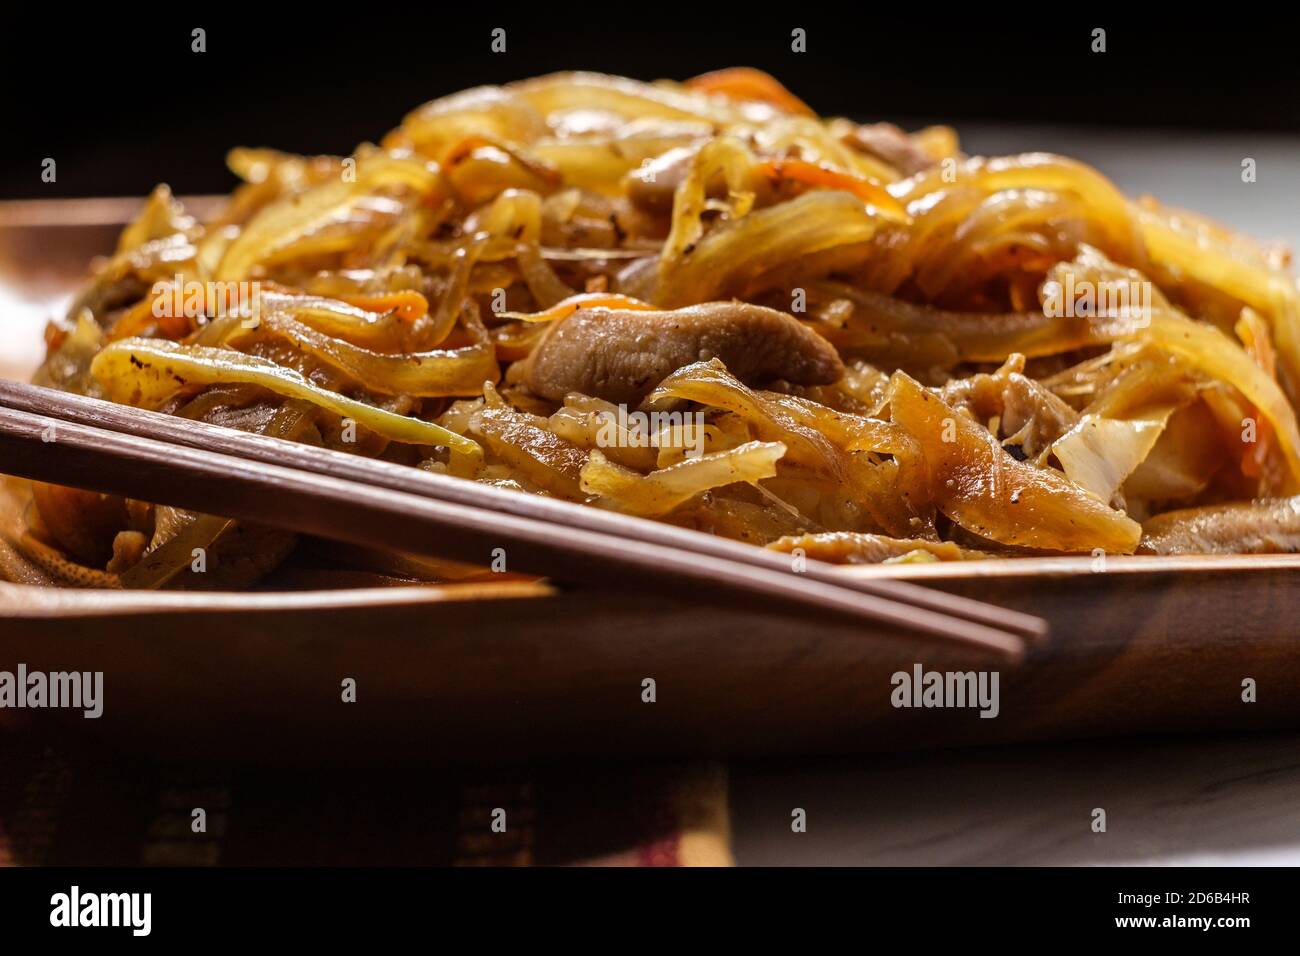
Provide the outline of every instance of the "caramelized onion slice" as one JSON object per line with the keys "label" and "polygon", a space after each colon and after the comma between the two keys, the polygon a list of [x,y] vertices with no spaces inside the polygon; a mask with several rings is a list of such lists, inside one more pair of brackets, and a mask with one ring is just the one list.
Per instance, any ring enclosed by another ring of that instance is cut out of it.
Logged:
{"label": "caramelized onion slice", "polygon": [[767,544],[768,549],[789,553],[802,552],[803,557],[835,564],[875,564],[895,561],[920,552],[939,561],[958,561],[985,557],[982,552],[965,549],[952,542],[897,538],[882,535],[853,532],[825,532],[810,534],[786,536]]}
{"label": "caramelized onion slice", "polygon": [[377,353],[338,338],[330,337],[286,315],[272,314],[263,318],[260,326],[286,339],[298,348],[347,375],[351,380],[373,392],[389,395],[408,395],[420,397],[474,396],[481,395],[484,381],[497,382],[499,371],[492,343],[486,340],[461,348],[397,354]]}
{"label": "caramelized onion slice", "polygon": [[301,399],[345,417],[393,441],[417,445],[444,446],[459,454],[477,456],[482,451],[474,441],[429,422],[404,416],[348,398],[315,385],[296,372],[265,359],[226,349],[181,345],[163,340],[127,339],[109,345],[95,357],[90,369],[113,401],[156,409],[182,390],[225,383],[242,383],[260,386],[285,397]]}
{"label": "caramelized onion slice", "polygon": [[600,502],[623,512],[647,516],[664,515],[705,491],[739,482],[753,482],[776,475],[776,462],[785,454],[785,446],[779,443],[749,442],[728,450],[701,455],[644,475],[609,461],[600,450],[593,450],[582,471],[581,484],[583,491],[600,497]]}
{"label": "caramelized onion slice", "polygon": [[1016,460],[1002,448],[997,439],[975,421],[958,413],[901,371],[894,376],[890,401],[893,420],[908,430],[921,444],[929,479],[929,488],[940,510],[970,532],[1003,544],[1064,552],[1085,552],[1099,549],[1108,553],[1133,553],[1142,531],[1138,524],[1058,473]]}

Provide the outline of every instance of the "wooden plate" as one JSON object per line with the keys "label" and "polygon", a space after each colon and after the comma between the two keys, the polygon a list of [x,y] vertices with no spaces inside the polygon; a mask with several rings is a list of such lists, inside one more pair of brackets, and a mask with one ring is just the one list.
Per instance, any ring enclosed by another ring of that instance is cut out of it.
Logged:
{"label": "wooden plate", "polygon": [[[1099,569],[1091,559],[1058,558],[845,570],[846,574],[897,576],[1044,616],[1054,633],[1018,667],[873,629],[713,605],[703,595],[658,592],[562,593],[531,584],[239,594],[134,593],[55,590],[0,584],[0,669],[104,671],[104,716],[94,721],[66,711],[0,711],[2,721],[57,720],[75,734],[94,733],[123,749],[338,762],[490,761],[528,755],[771,753],[861,751],[1165,731],[1245,729],[1300,725],[1300,556],[1110,559]],[[81,276],[87,255],[110,244],[116,228],[83,224],[74,205],[0,204],[0,300],[8,311],[0,332],[0,371],[15,377],[28,375],[43,321],[58,311]],[[930,671],[998,670],[999,716],[983,720],[975,709],[895,708],[891,676],[919,665]],[[356,680],[356,703],[342,701],[342,681]],[[1247,678],[1257,683],[1257,701],[1242,701]],[[646,679],[654,681],[655,702],[644,701]]]}

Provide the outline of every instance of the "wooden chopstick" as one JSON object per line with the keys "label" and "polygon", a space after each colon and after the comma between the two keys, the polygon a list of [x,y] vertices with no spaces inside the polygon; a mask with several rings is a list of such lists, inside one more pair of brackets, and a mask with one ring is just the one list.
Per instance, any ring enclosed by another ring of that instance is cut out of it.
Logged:
{"label": "wooden chopstick", "polygon": [[[1022,635],[848,585],[853,582],[795,574],[778,554],[777,565],[735,561],[730,555],[698,551],[695,546],[711,537],[679,529],[678,541],[628,540],[617,531],[652,523],[540,498],[563,509],[520,514],[511,506],[534,499],[471,482],[18,383],[0,382],[0,449],[6,452],[0,470],[26,477],[85,487],[351,541],[487,564],[495,547],[508,547],[510,566],[574,583],[627,586],[630,573],[671,584],[709,584],[735,598],[864,617],[1015,656],[1022,652]],[[571,520],[590,511],[602,517],[615,534]],[[746,554],[764,552],[736,544]]]}
{"label": "wooden chopstick", "polygon": [[667,590],[685,585],[747,604],[869,620],[1014,656],[1022,652],[1022,640],[1016,635],[823,582],[800,580],[797,576],[642,543],[631,548],[621,539],[590,532],[576,533],[556,525],[417,496],[348,480],[171,444],[7,408],[0,408],[0,469],[14,475],[149,500],[352,542],[487,565],[496,548],[506,548],[511,567],[574,583],[621,588],[638,585]]}
{"label": "wooden chopstick", "polygon": [[[793,572],[790,556],[696,531],[541,496],[527,495],[404,466],[180,418],[38,386],[0,380],[0,405],[198,449],[215,451],[267,464],[278,464],[440,500],[618,537],[744,563],[788,574]],[[1047,623],[1038,617],[902,581],[877,581],[850,577],[825,562],[807,560],[799,573],[804,577],[876,595],[1037,640],[1047,635]]]}

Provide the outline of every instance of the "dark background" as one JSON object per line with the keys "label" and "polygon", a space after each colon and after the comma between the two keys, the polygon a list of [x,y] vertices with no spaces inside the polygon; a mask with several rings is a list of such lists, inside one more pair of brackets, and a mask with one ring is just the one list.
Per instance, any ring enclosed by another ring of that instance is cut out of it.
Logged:
{"label": "dark background", "polygon": [[[420,102],[473,85],[502,82],[558,69],[594,69],[643,78],[682,78],[738,63],[768,69],[821,113],[906,122],[1044,122],[1121,127],[1300,131],[1300,88],[1293,37],[1287,28],[1249,32],[1201,20],[1188,6],[1176,19],[1150,20],[1089,9],[1054,20],[1044,18],[1044,6],[1021,14],[998,7],[982,20],[957,24],[935,4],[917,19],[881,19],[863,5],[852,12],[808,14],[761,4],[729,4],[730,19],[705,22],[691,6],[619,3],[571,15],[560,5],[545,22],[501,10],[476,21],[439,16],[431,3],[419,14],[375,4],[300,6],[296,17],[272,16],[253,6],[241,19],[175,9],[150,14],[131,6],[98,23],[71,6],[8,20],[0,43],[4,148],[0,152],[0,198],[143,194],[160,180],[182,193],[227,191],[234,183],[221,158],[232,145],[271,146],[293,151],[347,153],[360,141],[375,141]],[[40,182],[40,161],[50,155],[59,161],[56,184]],[[790,30],[798,25],[808,31],[807,53],[790,52]],[[490,52],[490,31],[497,25],[507,30],[507,53]],[[207,29],[207,53],[190,52],[192,28]],[[1107,29],[1107,53],[1091,53],[1091,30]]]}

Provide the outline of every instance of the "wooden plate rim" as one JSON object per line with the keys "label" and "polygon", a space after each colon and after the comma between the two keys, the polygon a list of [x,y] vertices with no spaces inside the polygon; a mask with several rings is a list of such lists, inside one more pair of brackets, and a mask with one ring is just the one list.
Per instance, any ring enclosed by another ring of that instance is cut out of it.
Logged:
{"label": "wooden plate rim", "polygon": [[[450,602],[541,601],[555,598],[559,591],[543,583],[513,582],[271,592],[139,592],[55,588],[0,582],[0,620],[152,613],[220,612],[237,613],[328,610],[365,607],[437,605]],[[1152,581],[1171,575],[1227,574],[1267,574],[1300,570],[1300,555],[1171,556],[1167,557],[1106,557],[1103,571],[1095,570],[1092,557],[1016,558],[941,564],[844,566],[844,575],[905,580],[941,586],[982,579],[1017,580],[1088,578],[1102,575]]]}

